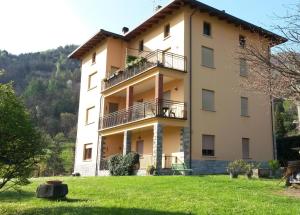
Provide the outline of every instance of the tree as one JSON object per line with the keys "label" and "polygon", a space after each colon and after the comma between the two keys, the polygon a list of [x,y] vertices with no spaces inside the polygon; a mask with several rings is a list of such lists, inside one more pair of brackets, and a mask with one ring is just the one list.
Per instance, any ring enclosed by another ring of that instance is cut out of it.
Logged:
{"label": "tree", "polygon": [[40,134],[33,126],[30,120],[29,114],[27,113],[23,104],[15,94],[11,83],[9,84],[0,84],[0,190],[10,181],[12,186],[28,184],[28,178],[41,158],[44,153],[45,145]]}

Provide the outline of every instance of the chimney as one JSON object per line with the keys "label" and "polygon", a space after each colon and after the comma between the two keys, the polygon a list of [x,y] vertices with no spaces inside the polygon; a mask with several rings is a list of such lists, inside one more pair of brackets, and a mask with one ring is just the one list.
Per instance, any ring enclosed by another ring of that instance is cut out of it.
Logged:
{"label": "chimney", "polygon": [[157,5],[155,8],[155,11],[157,11],[163,7],[161,5]]}
{"label": "chimney", "polygon": [[126,34],[129,30],[129,28],[127,27],[123,27],[122,30],[123,34]]}

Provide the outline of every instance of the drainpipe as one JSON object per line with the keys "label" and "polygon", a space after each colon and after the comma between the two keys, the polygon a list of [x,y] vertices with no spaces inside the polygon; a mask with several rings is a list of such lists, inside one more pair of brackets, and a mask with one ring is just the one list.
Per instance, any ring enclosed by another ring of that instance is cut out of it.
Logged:
{"label": "drainpipe", "polygon": [[270,96],[271,104],[271,116],[272,130],[272,134],[273,150],[273,159],[276,160],[277,160],[277,145],[276,140],[275,125],[275,119],[274,121],[275,117],[274,104],[274,97],[272,96]]}
{"label": "drainpipe", "polygon": [[[97,145],[96,158],[96,165],[95,172],[95,176],[98,176],[98,167],[99,165],[97,164],[101,162],[99,160],[98,162],[99,154],[99,141],[100,143],[99,138],[100,140],[99,133],[99,124],[98,122],[98,127],[97,131],[98,135]],[[99,116],[100,114],[99,118],[100,118],[102,109],[102,101],[103,95],[101,95],[100,100],[100,112]]]}
{"label": "drainpipe", "polygon": [[190,16],[189,21],[190,34],[189,35],[189,56],[190,60],[189,69],[189,100],[190,104],[189,109],[189,122],[190,130],[189,128],[190,136],[190,163],[189,168],[192,168],[192,18],[195,13],[196,13],[197,9],[194,9]]}

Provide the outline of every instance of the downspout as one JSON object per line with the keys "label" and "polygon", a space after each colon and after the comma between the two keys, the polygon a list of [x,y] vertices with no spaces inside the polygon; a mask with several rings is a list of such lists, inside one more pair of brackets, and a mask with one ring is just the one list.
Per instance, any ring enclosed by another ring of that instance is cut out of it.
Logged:
{"label": "downspout", "polygon": [[270,96],[271,104],[271,116],[272,130],[272,134],[273,150],[273,159],[276,160],[277,160],[277,145],[276,141],[275,126],[275,117],[274,104],[274,100],[273,96]]}
{"label": "downspout", "polygon": [[192,18],[195,13],[196,13],[197,9],[194,9],[190,16],[189,23],[189,28],[190,32],[189,37],[189,59],[190,57],[189,66],[189,100],[190,104],[189,109],[189,122],[190,130],[189,128],[190,136],[190,155],[189,168],[192,168]]}
{"label": "downspout", "polygon": [[[97,164],[101,162],[99,160],[98,162],[99,154],[99,141],[100,143],[99,138],[100,140],[99,133],[99,129],[100,119],[99,120],[98,127],[97,131],[98,135],[97,147],[96,156],[96,165],[95,172],[95,176],[98,176],[98,167],[99,165]],[[102,109],[102,101],[103,95],[101,95],[100,100],[100,110],[99,119],[101,115]]]}

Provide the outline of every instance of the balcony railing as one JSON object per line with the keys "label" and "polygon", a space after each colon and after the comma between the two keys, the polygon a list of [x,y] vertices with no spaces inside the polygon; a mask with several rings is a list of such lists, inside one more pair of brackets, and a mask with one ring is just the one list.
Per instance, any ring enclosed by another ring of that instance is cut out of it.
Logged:
{"label": "balcony railing", "polygon": [[142,61],[137,64],[134,65],[123,70],[119,70],[118,73],[113,75],[109,78],[102,81],[102,91],[113,86],[118,84],[119,83],[129,79],[135,76],[144,72],[148,69],[158,66],[160,67],[169,68],[181,71],[186,72],[186,60],[185,56],[178,55],[173,53],[161,51],[162,50],[157,50],[153,52],[151,52],[147,55],[145,57]]}
{"label": "balcony railing", "polygon": [[186,105],[184,102],[180,102],[168,100],[162,100],[154,99],[156,100],[147,101],[134,105],[127,109],[122,110],[105,115],[102,117],[100,117],[99,125],[100,129],[103,129],[112,127],[143,119],[157,117],[169,118],[182,119],[186,119]]}

